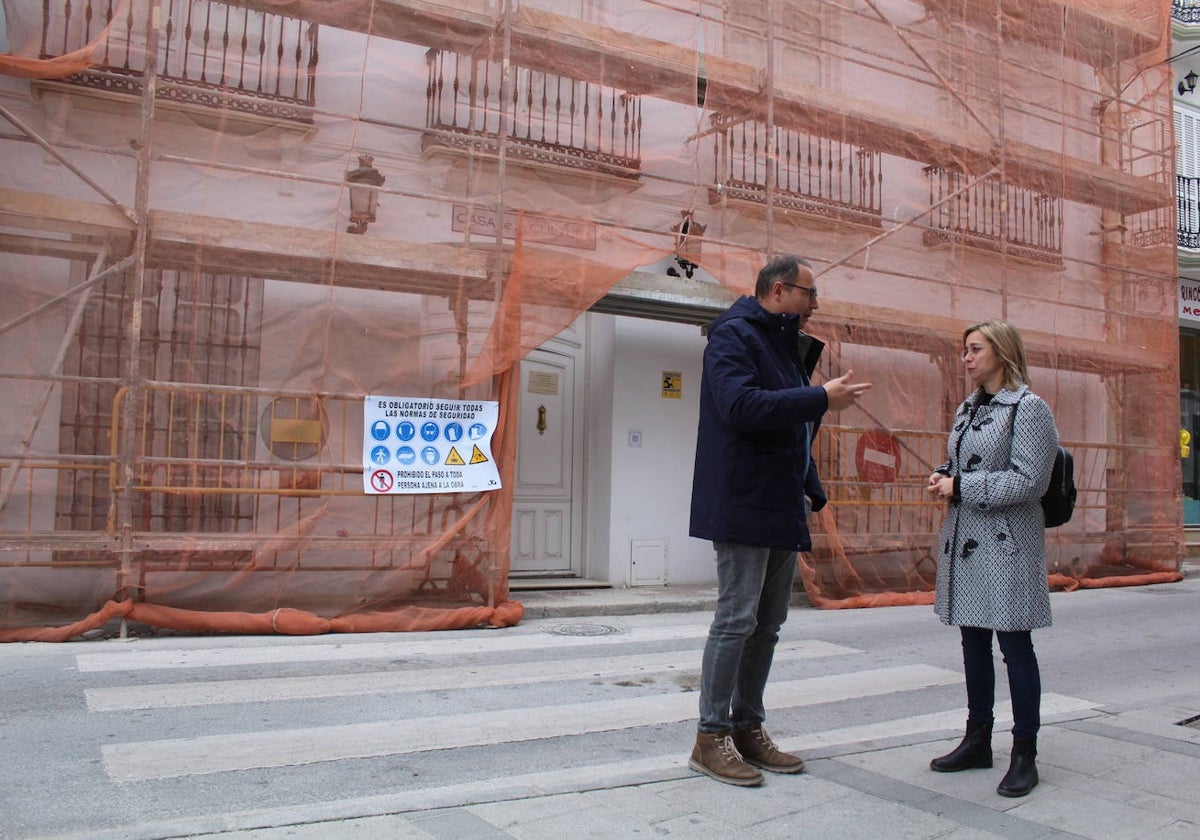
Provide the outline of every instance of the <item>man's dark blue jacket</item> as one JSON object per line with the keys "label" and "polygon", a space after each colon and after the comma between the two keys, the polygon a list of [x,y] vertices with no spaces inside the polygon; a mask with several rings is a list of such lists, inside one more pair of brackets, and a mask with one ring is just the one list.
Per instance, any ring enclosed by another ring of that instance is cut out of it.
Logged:
{"label": "man's dark blue jacket", "polygon": [[797,315],[769,313],[754,297],[742,297],[710,325],[704,358],[700,397],[699,424],[691,507],[690,535],[698,538],[756,546],[806,551],[811,549],[804,497],[807,493],[816,511],[827,501],[811,456],[811,442],[828,405],[825,389],[808,383],[824,344],[799,332]]}

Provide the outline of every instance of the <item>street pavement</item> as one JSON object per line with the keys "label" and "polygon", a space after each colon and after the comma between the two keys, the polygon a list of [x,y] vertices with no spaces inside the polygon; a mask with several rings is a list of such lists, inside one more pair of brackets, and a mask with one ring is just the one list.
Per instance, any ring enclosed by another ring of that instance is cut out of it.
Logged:
{"label": "street pavement", "polygon": [[1195,651],[1200,567],[1188,566],[1182,584],[1054,594],[1055,628],[1035,634],[1045,685],[1038,763],[1042,782],[1027,798],[1007,799],[995,794],[1010,744],[1006,683],[998,661],[996,767],[953,774],[932,773],[927,762],[956,744],[964,716],[956,637],[923,606],[823,612],[798,604],[784,628],[768,698],[768,726],[783,748],[802,752],[809,766],[802,776],[770,775],[758,789],[725,786],[686,768],[695,714],[699,658],[715,592],[711,587],[515,593],[528,609],[522,625],[504,630],[301,638],[155,636],[46,645],[0,645],[0,676],[6,686],[5,765],[0,771],[0,834],[5,840],[183,838],[278,840],[409,838],[559,840],[641,838],[1096,838],[1100,840],[1200,838],[1200,724],[1185,725],[1200,714],[1200,658]]}

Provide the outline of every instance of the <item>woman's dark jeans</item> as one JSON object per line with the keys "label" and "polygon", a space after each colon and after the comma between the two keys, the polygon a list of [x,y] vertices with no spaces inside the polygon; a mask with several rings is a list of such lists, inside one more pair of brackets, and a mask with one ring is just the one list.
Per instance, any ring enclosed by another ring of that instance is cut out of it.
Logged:
{"label": "woman's dark jeans", "polygon": [[[1015,740],[1028,740],[1036,737],[1040,727],[1040,700],[1041,688],[1039,667],[1029,631],[995,631],[1007,669],[1014,722],[1012,733]],[[968,702],[968,728],[991,723],[993,719],[995,684],[991,629],[964,626],[960,628],[961,633]]]}

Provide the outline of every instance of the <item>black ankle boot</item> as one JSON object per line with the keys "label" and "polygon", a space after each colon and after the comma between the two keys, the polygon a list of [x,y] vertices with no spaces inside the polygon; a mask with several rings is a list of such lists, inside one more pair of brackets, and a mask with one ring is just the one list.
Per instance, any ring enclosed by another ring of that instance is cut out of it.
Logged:
{"label": "black ankle boot", "polygon": [[991,746],[991,739],[993,724],[990,723],[975,725],[968,724],[965,736],[957,747],[948,754],[933,759],[930,765],[932,770],[939,772],[956,772],[968,769],[981,768],[989,768],[993,766],[993,758]]}
{"label": "black ankle boot", "polygon": [[1024,740],[1014,740],[1011,757],[1010,767],[997,788],[997,794],[1009,797],[1020,797],[1029,793],[1038,783],[1039,779],[1035,761],[1036,753],[1036,738]]}

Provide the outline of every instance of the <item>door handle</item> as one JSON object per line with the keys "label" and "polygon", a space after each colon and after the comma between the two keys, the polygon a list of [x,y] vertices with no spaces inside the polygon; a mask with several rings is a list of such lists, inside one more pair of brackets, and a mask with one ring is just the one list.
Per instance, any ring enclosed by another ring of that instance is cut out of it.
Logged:
{"label": "door handle", "polygon": [[537,420],[536,425],[539,435],[544,435],[547,428],[547,410],[545,405],[539,405],[537,412]]}

